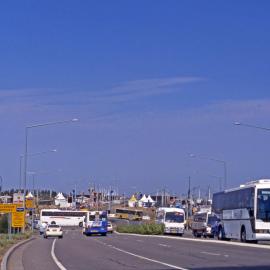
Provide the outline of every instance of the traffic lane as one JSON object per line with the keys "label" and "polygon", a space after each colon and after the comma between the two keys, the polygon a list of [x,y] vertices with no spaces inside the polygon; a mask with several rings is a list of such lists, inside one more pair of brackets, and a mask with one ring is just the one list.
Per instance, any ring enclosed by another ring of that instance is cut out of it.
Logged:
{"label": "traffic lane", "polygon": [[41,236],[34,240],[27,245],[23,252],[22,259],[24,270],[59,270],[52,258],[51,253],[52,244],[53,240],[52,238],[46,239],[45,239]]}
{"label": "traffic lane", "polygon": [[[129,269],[152,270],[161,270],[170,269],[170,268],[151,262],[140,259],[133,256],[128,256],[128,255],[111,248],[109,245],[102,244],[100,240],[106,238],[101,236],[93,236],[89,237],[85,236],[79,231],[70,231],[64,234],[64,238],[56,241],[55,246],[55,254],[57,258],[67,270],[87,270],[91,269],[98,270],[124,270]],[[109,238],[110,236],[106,236]]]}
{"label": "traffic lane", "polygon": [[252,267],[249,269],[258,269],[258,267],[269,267],[265,269],[270,269],[270,263],[269,250],[247,247],[227,245],[219,243],[190,241],[182,239],[148,237],[141,236],[119,235],[118,234],[111,237],[101,239],[102,241],[124,250],[151,258],[161,260],[164,262],[190,269],[231,269],[234,267]]}

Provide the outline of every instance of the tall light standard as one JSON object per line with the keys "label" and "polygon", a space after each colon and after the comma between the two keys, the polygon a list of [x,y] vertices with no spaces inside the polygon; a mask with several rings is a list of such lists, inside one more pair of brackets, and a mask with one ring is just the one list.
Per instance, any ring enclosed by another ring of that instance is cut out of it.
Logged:
{"label": "tall light standard", "polygon": [[213,175],[208,175],[211,177],[215,178],[219,180],[219,191],[222,191],[222,178],[224,177]]}
{"label": "tall light standard", "polygon": [[270,131],[270,128],[260,126],[248,124],[239,122],[234,122],[234,125],[238,126],[242,126],[246,127],[259,129],[267,131]]}
{"label": "tall light standard", "polygon": [[[79,120],[76,118],[72,118],[74,119],[60,121],[50,122],[38,124],[27,126],[25,128],[25,144],[24,163],[24,180],[23,187],[24,185],[24,190],[23,195],[24,193],[23,199],[24,197],[23,203],[23,207],[25,210],[25,198],[26,188],[27,170],[27,166],[28,148],[28,131],[33,128],[43,127],[46,126],[62,124],[74,122],[76,122]],[[23,233],[25,229],[23,226]]]}
{"label": "tall light standard", "polygon": [[[57,149],[53,149],[51,150],[45,151],[33,153],[28,154],[28,157],[36,156],[46,154],[52,152],[57,152]],[[19,184],[19,188],[21,191],[22,181],[22,161],[24,157],[24,155],[20,155],[20,175]]]}
{"label": "tall light standard", "polygon": [[196,158],[208,160],[214,161],[222,164],[224,169],[224,189],[228,188],[227,187],[227,165],[226,161],[214,158],[202,156],[197,156],[194,154],[190,154],[191,159],[192,158]]}
{"label": "tall light standard", "polygon": [[2,176],[0,174],[0,194],[2,192],[3,180]]}

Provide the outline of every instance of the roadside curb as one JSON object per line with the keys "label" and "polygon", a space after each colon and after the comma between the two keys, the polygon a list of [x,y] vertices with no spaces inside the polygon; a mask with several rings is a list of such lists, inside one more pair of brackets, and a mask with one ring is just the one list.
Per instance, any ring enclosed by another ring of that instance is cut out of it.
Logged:
{"label": "roadside curb", "polygon": [[7,268],[8,260],[11,254],[19,247],[35,239],[36,239],[36,238],[32,236],[31,238],[27,239],[16,244],[9,248],[7,252],[5,253],[1,263],[1,267],[0,269],[3,270],[7,270]]}

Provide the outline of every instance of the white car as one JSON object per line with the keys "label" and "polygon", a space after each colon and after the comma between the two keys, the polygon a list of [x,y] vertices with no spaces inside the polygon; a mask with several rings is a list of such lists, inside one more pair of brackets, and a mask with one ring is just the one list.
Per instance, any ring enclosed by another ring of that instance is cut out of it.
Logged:
{"label": "white car", "polygon": [[62,228],[58,225],[52,224],[47,226],[45,231],[44,234],[44,238],[53,237],[63,238],[63,233]]}
{"label": "white car", "polygon": [[107,232],[112,233],[113,233],[113,227],[111,222],[108,222],[107,225]]}

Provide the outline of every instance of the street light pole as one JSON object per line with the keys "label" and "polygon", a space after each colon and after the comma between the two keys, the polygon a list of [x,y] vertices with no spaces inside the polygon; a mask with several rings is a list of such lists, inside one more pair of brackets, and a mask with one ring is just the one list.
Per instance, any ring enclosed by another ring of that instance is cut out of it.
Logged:
{"label": "street light pole", "polygon": [[195,158],[204,159],[213,161],[218,162],[222,164],[223,164],[224,174],[224,189],[228,188],[227,187],[227,163],[226,161],[214,158],[212,158],[201,156],[197,156],[193,154],[190,154],[190,157]]}
{"label": "street light pole", "polygon": [[[20,169],[19,184],[19,190],[21,190],[22,186],[22,161],[24,157],[24,155],[20,155]],[[28,154],[28,157],[33,156],[35,156],[45,154],[51,152],[57,152],[57,149],[51,149],[53,150],[39,152],[33,153]]]}
{"label": "street light pole", "polygon": [[0,176],[0,194],[2,191],[3,186],[2,188],[3,183],[3,179],[1,175]]}
{"label": "street light pole", "polygon": [[[76,122],[79,120],[76,118],[72,118],[74,119],[61,121],[50,122],[38,124],[27,126],[25,128],[25,144],[24,163],[24,180],[23,184],[24,188],[23,197],[23,207],[25,210],[25,204],[26,188],[27,170],[27,166],[28,148],[28,133],[29,129],[34,128],[47,126],[52,125],[63,124],[65,123]],[[26,231],[25,230],[25,227],[24,226],[22,232]]]}

